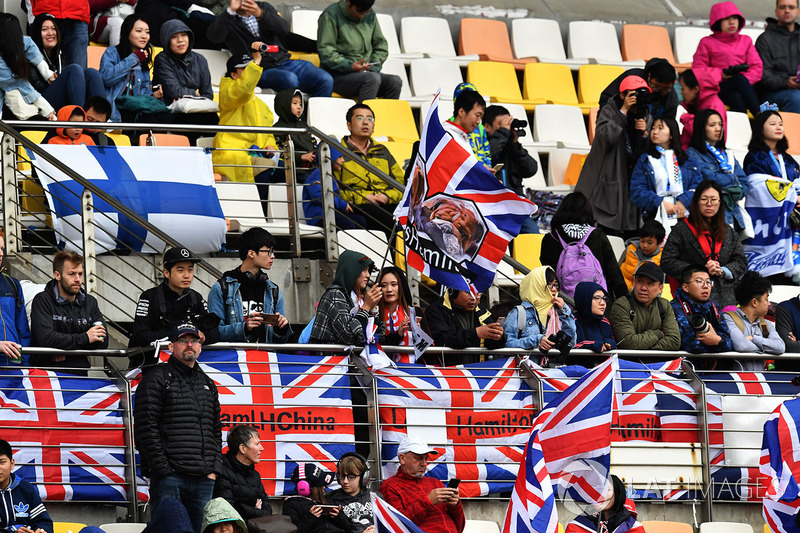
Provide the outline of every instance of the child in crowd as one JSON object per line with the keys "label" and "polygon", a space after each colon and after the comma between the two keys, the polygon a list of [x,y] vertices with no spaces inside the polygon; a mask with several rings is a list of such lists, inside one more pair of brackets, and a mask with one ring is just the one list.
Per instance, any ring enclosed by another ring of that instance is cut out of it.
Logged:
{"label": "child in crowd", "polygon": [[5,440],[0,439],[0,531],[12,531],[16,530],[37,533],[53,533],[53,523],[35,487],[12,472],[15,465],[11,445]]}
{"label": "child in crowd", "polygon": [[792,181],[800,177],[800,166],[792,156],[787,154],[788,142],[785,136],[782,117],[776,110],[768,109],[756,116],[752,126],[752,136],[748,148],[748,153],[744,160],[744,171],[748,176],[752,174],[766,174]]}
{"label": "child in crowd", "polygon": [[239,514],[229,502],[223,498],[214,498],[207,503],[203,511],[203,519],[201,529],[202,533],[247,533],[247,528],[245,522]]}
{"label": "child in crowd", "polygon": [[[310,133],[300,133],[289,135],[275,135],[279,149],[283,151],[287,149],[287,142],[290,137],[294,145],[294,163],[298,182],[304,182],[315,166],[317,157],[315,140]],[[291,88],[280,91],[276,96],[274,106],[278,118],[273,127],[298,128],[307,128],[307,123],[301,118],[305,111],[302,92],[297,88]],[[280,181],[284,181],[282,176]]]}
{"label": "child in crowd", "polygon": [[750,111],[754,117],[759,113],[759,100],[753,85],[760,81],[763,73],[763,63],[750,37],[740,34],[745,24],[744,17],[733,2],[727,1],[715,4],[711,7],[709,21],[713,34],[702,39],[699,43],[693,58],[692,68],[696,77],[700,82],[700,105],[704,98],[718,94],[721,101],[730,107],[731,111],[744,112]]}
{"label": "child in crowd", "polygon": [[691,202],[692,192],[690,188],[693,176],[685,165],[687,157],[680,144],[678,123],[672,118],[662,117],[654,120],[650,132],[650,143],[645,154],[640,157],[633,170],[630,188],[631,199],[642,211],[642,215],[645,220],[656,218],[661,222],[670,221],[672,226],[687,215],[686,208]]}
{"label": "child in crowd", "polygon": [[576,286],[575,297],[575,318],[577,339],[575,349],[589,349],[595,352],[600,353],[615,349],[616,345],[609,320],[605,316],[609,298],[607,291],[598,284],[593,282],[581,282]]}
{"label": "child in crowd", "polygon": [[341,488],[336,490],[329,494],[328,498],[333,504],[340,505],[342,514],[350,521],[350,528],[353,533],[375,533],[375,530],[370,492],[368,485],[370,479],[368,465],[364,457],[356,453],[346,453],[340,458],[337,468],[337,475]]}
{"label": "child in crowd", "polygon": [[[83,133],[83,128],[56,128],[56,135],[49,140],[47,144],[64,145],[94,145],[95,143],[89,135]],[[84,111],[80,106],[69,105],[63,107],[57,112],[57,121],[82,122],[86,122],[86,115]]]}
{"label": "child in crowd", "polygon": [[625,259],[621,266],[621,270],[629,290],[633,288],[633,276],[640,263],[644,261],[654,262],[659,265],[661,260],[662,247],[666,234],[665,228],[656,220],[649,220],[643,224],[639,231],[639,237],[630,240],[626,242],[627,247]]}
{"label": "child in crowd", "polygon": [[[680,105],[684,108],[685,112],[681,114],[679,119],[683,127],[681,135],[681,146],[684,151],[688,149],[692,135],[693,129],[693,123],[696,112],[701,108],[699,105],[699,95],[700,91],[698,79],[692,69],[687,69],[679,75],[679,80],[681,88],[681,93],[682,101]],[[703,108],[715,107],[706,105]]]}
{"label": "child in crowd", "polygon": [[325,489],[333,480],[333,473],[324,471],[316,465],[311,463],[300,463],[294,470],[291,476],[291,481],[297,485],[297,495],[287,497],[284,501],[282,514],[289,516],[300,532],[308,533],[337,533],[350,531],[350,522],[347,516],[342,512],[341,506],[324,508],[328,505],[325,495]]}

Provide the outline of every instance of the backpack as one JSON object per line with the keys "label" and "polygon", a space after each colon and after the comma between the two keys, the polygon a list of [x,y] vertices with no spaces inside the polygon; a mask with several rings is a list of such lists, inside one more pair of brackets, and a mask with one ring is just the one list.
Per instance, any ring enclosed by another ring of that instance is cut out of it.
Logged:
{"label": "backpack", "polygon": [[556,274],[560,283],[561,291],[570,298],[574,298],[575,289],[578,283],[585,281],[592,281],[602,286],[607,291],[607,284],[600,263],[585,242],[594,230],[592,227],[580,240],[566,244],[556,229],[551,232],[561,244],[563,248],[556,266]]}

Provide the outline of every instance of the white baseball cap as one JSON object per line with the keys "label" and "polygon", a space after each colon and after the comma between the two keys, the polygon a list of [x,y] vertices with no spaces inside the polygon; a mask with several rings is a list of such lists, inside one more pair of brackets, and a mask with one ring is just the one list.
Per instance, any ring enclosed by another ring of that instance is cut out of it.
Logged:
{"label": "white baseball cap", "polygon": [[430,454],[439,454],[436,450],[429,446],[421,439],[414,437],[405,437],[400,443],[398,447],[398,455],[410,452],[421,455]]}

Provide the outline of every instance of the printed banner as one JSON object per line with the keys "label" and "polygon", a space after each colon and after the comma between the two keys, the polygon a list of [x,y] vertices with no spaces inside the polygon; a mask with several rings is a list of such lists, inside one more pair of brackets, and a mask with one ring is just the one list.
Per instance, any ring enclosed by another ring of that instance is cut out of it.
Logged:
{"label": "printed banner", "polygon": [[792,231],[789,222],[789,216],[796,205],[797,193],[793,182],[764,174],[752,174],[748,178],[750,188],[746,200],[746,209],[752,219],[755,234],[753,238],[742,240],[750,269],[767,276],[791,271],[794,267],[792,252]]}

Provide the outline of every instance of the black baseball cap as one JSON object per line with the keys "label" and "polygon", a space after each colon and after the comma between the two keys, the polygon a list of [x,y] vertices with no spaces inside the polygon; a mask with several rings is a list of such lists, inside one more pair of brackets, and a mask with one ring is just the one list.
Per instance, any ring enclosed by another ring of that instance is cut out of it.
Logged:
{"label": "black baseball cap", "polygon": [[201,261],[200,259],[193,255],[191,251],[184,247],[173,247],[165,252],[163,259],[164,267],[168,270],[174,265],[180,262],[186,262],[197,263]]}
{"label": "black baseball cap", "polygon": [[237,69],[247,67],[245,66],[254,60],[250,54],[245,53],[241,55],[234,55],[229,58],[226,63],[227,73],[228,77],[232,73]]}
{"label": "black baseball cap", "polygon": [[189,335],[193,335],[200,338],[199,330],[190,322],[180,323],[174,326],[170,338],[170,342],[174,342],[180,338]]}
{"label": "black baseball cap", "polygon": [[638,276],[644,276],[663,284],[665,280],[665,274],[659,265],[651,261],[647,261],[641,263],[637,268],[633,276],[634,278]]}

